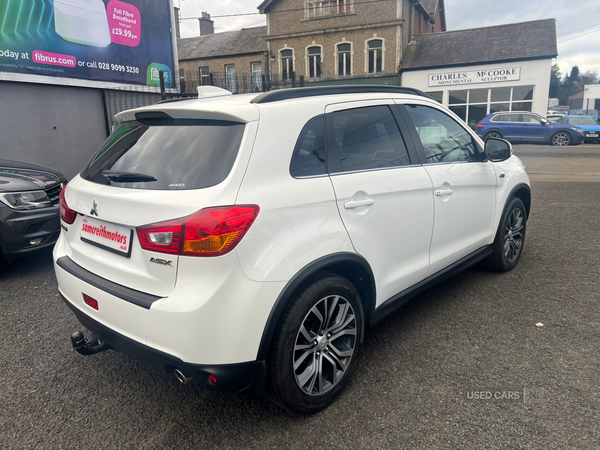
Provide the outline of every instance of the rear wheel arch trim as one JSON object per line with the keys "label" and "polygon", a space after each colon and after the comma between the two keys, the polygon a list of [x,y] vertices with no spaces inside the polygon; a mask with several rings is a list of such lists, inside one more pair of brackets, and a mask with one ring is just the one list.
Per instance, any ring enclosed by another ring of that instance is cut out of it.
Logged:
{"label": "rear wheel arch trim", "polygon": [[[273,337],[276,329],[282,316],[289,304],[289,300],[293,294],[303,283],[321,270],[326,270],[332,266],[346,264],[358,266],[366,273],[369,278],[366,282],[370,284],[371,291],[367,298],[361,298],[365,317],[365,327],[369,322],[369,317],[375,306],[375,282],[372,270],[367,261],[361,256],[356,253],[336,253],[322,257],[310,263],[304,267],[291,278],[279,295],[272,308],[264,328],[259,347],[256,359],[259,361],[267,359]],[[364,291],[356,285],[354,280],[349,279],[359,292]],[[332,271],[334,273],[339,274],[338,272]]]}

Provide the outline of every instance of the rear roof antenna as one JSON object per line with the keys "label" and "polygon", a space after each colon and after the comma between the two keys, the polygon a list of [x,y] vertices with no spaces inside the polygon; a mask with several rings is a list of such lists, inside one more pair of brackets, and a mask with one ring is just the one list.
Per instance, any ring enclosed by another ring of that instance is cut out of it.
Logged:
{"label": "rear roof antenna", "polygon": [[214,97],[227,96],[234,95],[229,91],[218,87],[212,86],[198,86],[197,88],[198,94],[198,98],[205,98]]}

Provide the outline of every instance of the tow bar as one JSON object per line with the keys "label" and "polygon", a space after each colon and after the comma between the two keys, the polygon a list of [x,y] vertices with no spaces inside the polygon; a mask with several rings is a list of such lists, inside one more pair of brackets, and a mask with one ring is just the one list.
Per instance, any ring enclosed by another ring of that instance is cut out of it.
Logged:
{"label": "tow bar", "polygon": [[105,351],[112,348],[106,343],[100,340],[92,334],[90,338],[85,338],[82,332],[76,332],[71,335],[71,340],[73,348],[79,353],[83,355],[91,355]]}

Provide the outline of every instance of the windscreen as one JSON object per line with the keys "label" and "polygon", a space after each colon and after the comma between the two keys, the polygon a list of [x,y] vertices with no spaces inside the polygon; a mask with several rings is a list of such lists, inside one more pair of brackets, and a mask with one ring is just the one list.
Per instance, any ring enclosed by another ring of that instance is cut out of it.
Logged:
{"label": "windscreen", "polygon": [[235,122],[200,120],[175,121],[167,125],[150,125],[137,122],[125,122],[107,140],[81,174],[84,179],[100,184],[137,189],[162,190],[177,190],[207,188],[221,183],[229,174],[236,158],[242,140],[245,124]]}

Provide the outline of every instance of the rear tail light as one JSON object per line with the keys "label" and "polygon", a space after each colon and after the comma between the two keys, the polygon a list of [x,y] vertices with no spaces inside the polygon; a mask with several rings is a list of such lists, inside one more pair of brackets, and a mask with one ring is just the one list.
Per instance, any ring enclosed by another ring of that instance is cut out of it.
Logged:
{"label": "rear tail light", "polygon": [[477,124],[477,128],[483,128],[483,124],[482,126],[479,122],[479,124]]}
{"label": "rear tail light", "polygon": [[66,187],[60,193],[59,207],[60,217],[62,221],[69,225],[73,224],[77,216],[77,212],[70,209],[67,204],[65,198],[65,193]]}
{"label": "rear tail light", "polygon": [[149,250],[165,253],[180,254],[180,244],[185,218],[173,221],[165,222],[137,228],[138,235],[142,248]]}
{"label": "rear tail light", "polygon": [[256,205],[239,205],[241,206],[205,208],[190,216],[181,219],[138,227],[137,232],[142,249],[165,253],[196,256],[219,256],[227,253],[234,249],[246,233],[254,221],[260,208]]}

